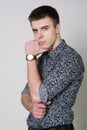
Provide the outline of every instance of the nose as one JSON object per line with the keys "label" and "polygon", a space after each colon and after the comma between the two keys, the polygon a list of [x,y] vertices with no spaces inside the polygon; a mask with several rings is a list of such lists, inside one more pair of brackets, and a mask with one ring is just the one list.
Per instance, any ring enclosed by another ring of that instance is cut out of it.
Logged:
{"label": "nose", "polygon": [[41,30],[39,30],[37,34],[37,38],[39,39],[43,37],[43,34]]}

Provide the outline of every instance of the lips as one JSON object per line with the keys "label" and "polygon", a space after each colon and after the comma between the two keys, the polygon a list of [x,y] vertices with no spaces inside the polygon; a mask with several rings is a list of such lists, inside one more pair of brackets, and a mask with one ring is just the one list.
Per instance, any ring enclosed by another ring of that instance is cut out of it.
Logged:
{"label": "lips", "polygon": [[45,42],[46,41],[42,41],[38,42],[39,45],[43,45]]}

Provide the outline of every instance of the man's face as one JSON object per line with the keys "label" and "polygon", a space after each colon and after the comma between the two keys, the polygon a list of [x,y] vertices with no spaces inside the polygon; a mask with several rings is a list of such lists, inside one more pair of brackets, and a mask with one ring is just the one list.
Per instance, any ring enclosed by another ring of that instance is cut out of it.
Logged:
{"label": "man's face", "polygon": [[57,26],[55,28],[52,20],[52,19],[48,17],[45,17],[45,18],[38,20],[36,20],[32,21],[31,26],[32,26],[32,30],[34,35],[35,41],[36,39],[41,49],[48,49],[52,47],[52,49],[55,45],[57,41],[57,37],[60,30],[59,28],[59,24],[55,25]]}

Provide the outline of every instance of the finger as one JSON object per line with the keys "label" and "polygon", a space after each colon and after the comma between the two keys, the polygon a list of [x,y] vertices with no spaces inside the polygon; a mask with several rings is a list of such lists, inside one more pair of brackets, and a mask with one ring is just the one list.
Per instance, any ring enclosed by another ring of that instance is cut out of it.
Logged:
{"label": "finger", "polygon": [[37,112],[39,113],[34,113],[33,115],[35,118],[39,118],[40,119],[44,117],[46,115],[41,113]]}
{"label": "finger", "polygon": [[42,103],[38,103],[38,108],[45,109],[46,107],[46,105]]}
{"label": "finger", "polygon": [[35,118],[40,119],[44,118],[44,116],[34,116]]}
{"label": "finger", "polygon": [[45,115],[46,111],[46,109],[39,109],[39,114]]}
{"label": "finger", "polygon": [[45,104],[48,105],[52,104],[51,103],[51,101],[49,101]]}

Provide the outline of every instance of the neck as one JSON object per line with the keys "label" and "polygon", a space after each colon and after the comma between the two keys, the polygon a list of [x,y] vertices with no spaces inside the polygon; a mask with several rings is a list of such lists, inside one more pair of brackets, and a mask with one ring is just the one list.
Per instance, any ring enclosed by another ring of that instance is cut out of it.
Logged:
{"label": "neck", "polygon": [[57,35],[57,39],[53,47],[54,50],[62,41],[61,36],[59,35]]}

